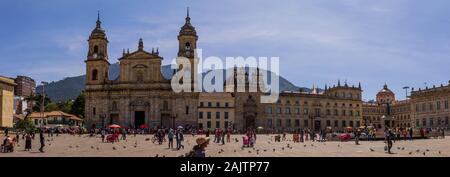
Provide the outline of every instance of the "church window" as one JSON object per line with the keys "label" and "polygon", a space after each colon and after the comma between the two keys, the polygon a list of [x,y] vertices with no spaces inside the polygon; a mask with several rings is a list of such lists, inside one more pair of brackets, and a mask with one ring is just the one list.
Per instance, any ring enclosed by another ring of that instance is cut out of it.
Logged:
{"label": "church window", "polygon": [[94,47],[94,53],[97,54],[98,54],[98,46],[96,44]]}
{"label": "church window", "polygon": [[98,78],[98,72],[95,68],[92,72],[92,80],[97,80]]}
{"label": "church window", "polygon": [[94,106],[92,110],[93,115],[96,115],[96,108]]}
{"label": "church window", "polygon": [[141,71],[137,71],[136,76],[136,80],[139,81],[143,81],[144,79],[143,80],[144,75],[143,77],[143,72]]}
{"label": "church window", "polygon": [[189,114],[189,106],[186,106],[185,113],[188,114]]}

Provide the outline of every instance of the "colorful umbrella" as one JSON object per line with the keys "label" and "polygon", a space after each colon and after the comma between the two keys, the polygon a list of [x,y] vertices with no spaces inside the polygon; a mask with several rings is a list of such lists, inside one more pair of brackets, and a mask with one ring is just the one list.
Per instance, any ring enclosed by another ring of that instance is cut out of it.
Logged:
{"label": "colorful umbrella", "polygon": [[107,126],[110,128],[121,128],[121,126],[114,124]]}

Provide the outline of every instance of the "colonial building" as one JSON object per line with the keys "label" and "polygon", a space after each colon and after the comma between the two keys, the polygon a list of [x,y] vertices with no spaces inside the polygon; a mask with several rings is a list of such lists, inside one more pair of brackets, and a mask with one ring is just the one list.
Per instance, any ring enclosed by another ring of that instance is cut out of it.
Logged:
{"label": "colonial building", "polygon": [[411,93],[411,112],[412,116],[413,124],[418,127],[425,127],[430,128],[443,127],[450,128],[449,120],[450,114],[449,104],[450,96],[450,80],[447,86],[442,84],[438,87],[434,86],[432,88],[428,88],[416,90],[413,89]]}
{"label": "colonial building", "polygon": [[325,87],[324,92],[319,92],[315,89],[311,92],[287,92],[281,93],[278,102],[270,104],[264,104],[260,105],[265,109],[264,115],[262,116],[264,124],[260,125],[270,129],[287,130],[294,130],[300,128],[308,128],[314,130],[321,130],[328,127],[337,130],[342,130],[347,127],[358,127],[362,125],[362,103],[361,96],[362,90],[360,84],[358,87],[350,86],[346,84],[342,85],[338,81],[338,85],[330,88]]}
{"label": "colonial building", "polygon": [[65,113],[61,111],[54,111],[50,112],[37,112],[31,113],[28,117],[33,123],[36,127],[50,127],[52,128],[56,126],[63,126],[67,127],[72,126],[83,126],[83,119],[80,118],[74,115]]}
{"label": "colonial building", "polygon": [[205,129],[212,129],[219,128],[223,129],[229,128],[233,128],[235,120],[235,99],[231,93],[200,93],[199,97],[198,114],[198,128]]}
{"label": "colonial building", "polygon": [[[117,79],[111,80],[108,77],[108,73],[110,64],[108,56],[108,41],[105,30],[101,26],[101,22],[98,17],[95,27],[88,40],[89,47],[86,62],[86,81],[85,85],[86,95],[86,107],[85,115],[87,126],[105,126],[111,124],[118,124],[127,127],[138,127],[142,125],[154,126],[174,127],[179,125],[186,126],[196,126],[198,113],[198,93],[190,92],[175,93],[171,87],[171,78],[165,78],[161,73],[161,65],[163,58],[159,54],[158,49],[149,51],[145,51],[143,39],[140,39],[136,50],[132,52],[123,52],[123,56],[118,59],[120,64],[120,73]],[[196,49],[198,37],[195,29],[190,22],[189,11],[178,36],[179,46],[178,56],[187,58],[192,61],[194,58],[194,49]]]}
{"label": "colonial building", "polygon": [[14,91],[14,87],[15,85],[14,80],[6,77],[0,76],[0,128],[9,128],[13,127],[13,107]]}

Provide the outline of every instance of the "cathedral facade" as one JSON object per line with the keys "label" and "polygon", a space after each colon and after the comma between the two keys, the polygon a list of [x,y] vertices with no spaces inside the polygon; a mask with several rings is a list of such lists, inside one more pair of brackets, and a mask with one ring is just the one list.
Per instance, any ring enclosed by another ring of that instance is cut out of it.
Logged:
{"label": "cathedral facade", "polygon": [[[120,72],[119,77],[113,80],[108,79],[110,62],[108,56],[108,41],[105,30],[101,26],[101,22],[98,17],[94,30],[92,31],[88,41],[89,45],[87,59],[85,60],[86,66],[85,92],[86,96],[85,109],[86,127],[103,127],[112,124],[118,124],[124,127],[129,127],[133,128],[163,126],[163,127],[190,126],[197,125],[197,117],[198,93],[192,92],[176,93],[172,91],[170,78],[164,78],[161,72],[161,66],[163,58],[159,54],[159,50],[145,51],[143,39],[139,39],[138,48],[135,52],[124,51],[122,57],[118,59],[120,63]],[[195,29],[190,22],[189,12],[178,36],[179,48],[178,56],[193,59],[198,37]]]}

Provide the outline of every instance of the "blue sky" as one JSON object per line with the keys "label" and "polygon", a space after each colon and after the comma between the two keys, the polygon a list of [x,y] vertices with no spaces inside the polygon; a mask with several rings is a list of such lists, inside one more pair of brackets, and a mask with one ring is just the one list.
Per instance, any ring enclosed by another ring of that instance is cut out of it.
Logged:
{"label": "blue sky", "polygon": [[106,30],[109,41],[109,57],[111,63],[116,62],[124,47],[136,50],[138,39],[142,37],[147,50],[157,46],[167,65],[176,55],[178,30],[183,25],[187,5],[191,10],[192,22],[196,28],[199,36],[199,47],[203,49],[204,56],[280,56],[280,73],[296,85],[310,87],[314,84],[320,86],[336,84],[338,79],[357,85],[360,80],[364,90],[363,100],[371,100],[386,81],[401,100],[405,95],[402,86],[419,87],[447,84],[450,79],[450,1],[446,0],[423,1],[417,0],[248,0],[213,1],[209,0],[179,0],[175,1],[121,0],[100,1],[94,0],[20,0],[0,0],[0,75],[12,77],[19,75],[28,75],[39,81],[55,81],[67,77],[85,74],[85,59],[87,51],[87,39],[95,24],[97,10],[101,11],[102,26]]}

